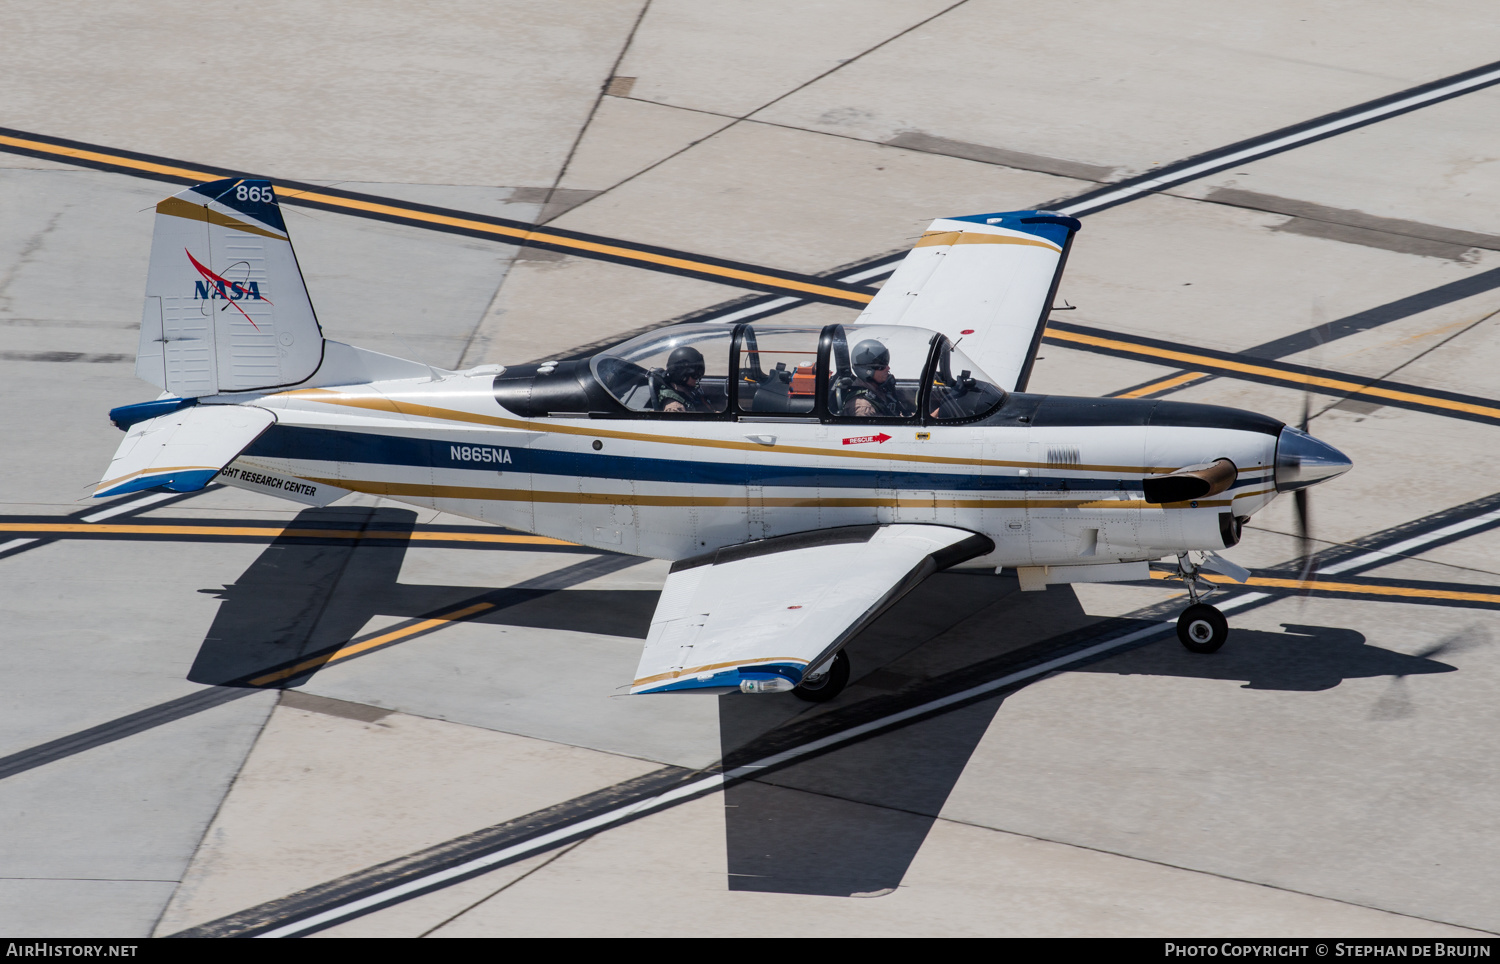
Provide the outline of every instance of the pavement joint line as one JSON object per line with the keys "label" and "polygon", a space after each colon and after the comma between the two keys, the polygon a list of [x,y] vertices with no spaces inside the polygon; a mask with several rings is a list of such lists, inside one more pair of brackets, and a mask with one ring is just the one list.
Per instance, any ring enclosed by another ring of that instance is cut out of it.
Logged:
{"label": "pavement joint line", "polygon": [[[732,782],[742,781],[799,760],[966,705],[1077,664],[1147,642],[1169,631],[1178,620],[1158,618],[1139,628],[1045,660],[968,688],[857,724],[716,773],[700,776],[667,792],[640,799],[522,841],[453,864],[451,854],[446,867],[387,886],[364,887],[364,893],[322,910],[295,907],[297,894],[192,928],[176,936],[230,936],[289,937],[310,933],[494,869],[499,866],[713,792]],[[1394,544],[1410,550],[1483,525],[1491,517],[1500,518],[1500,509],[1473,520],[1431,528],[1419,536],[1407,537]],[[1286,597],[1280,594],[1250,591],[1220,601],[1217,608],[1224,612],[1254,608]],[[1387,562],[1385,555],[1366,551],[1344,564],[1335,563],[1315,571],[1347,570]],[[1437,519],[1478,504],[1500,500],[1500,494],[1433,514]],[[1368,542],[1428,521],[1422,518],[1366,537]],[[338,888],[341,881],[359,879],[358,873],[304,893]],[[1157,604],[1141,612],[1159,612],[1176,604]],[[271,908],[286,908],[280,917],[266,919]],[[1117,627],[1121,618],[1107,622]]]}
{"label": "pavement joint line", "polygon": [[[1250,160],[1256,160],[1445,100],[1500,83],[1500,63],[1486,65],[1396,93],[1175,162],[1130,179],[1105,186],[1068,199],[1045,202],[1041,205],[1071,216],[1080,217],[1157,192]],[[871,258],[865,268],[844,275],[848,268],[828,273],[845,281],[864,280],[893,272],[905,251]],[[794,306],[776,302],[764,302],[739,308],[735,313],[738,319],[776,313]],[[709,308],[698,314],[711,316],[715,309]]]}
{"label": "pavement joint line", "polygon": [[[836,280],[725,261],[570,232],[544,231],[525,223],[284,181],[298,193],[287,194],[284,201],[428,227],[629,263],[634,257],[646,267],[771,291],[798,289],[798,297],[781,297],[728,312],[718,319],[727,322],[789,309],[812,295],[813,299],[862,307],[872,299],[876,289],[851,286],[849,279],[867,279],[894,269],[902,255],[882,255],[880,264],[854,269]],[[1274,133],[1241,144],[1253,144],[1270,137],[1259,157],[1499,82],[1500,64],[1414,89],[1422,93],[1384,98],[1373,107],[1351,108],[1342,119],[1318,123],[1296,135]],[[0,148],[38,156],[59,156],[95,167],[149,175],[192,180],[233,173],[191,170],[174,161],[51,138],[0,129]],[[1425,411],[1500,422],[1500,404],[1488,399],[1447,397],[1415,386],[1366,384],[1354,376],[1319,375],[1321,387]],[[1191,363],[1198,356],[1161,347],[1144,347],[1138,339],[1104,332],[1086,337],[1055,321],[1044,328],[1046,340],[1089,345],[1092,349]],[[1135,193],[1125,196],[1120,185],[1110,186],[1110,206],[1150,192],[1170,180],[1173,185],[1209,172],[1210,161],[1190,159],[1167,167],[1129,189]],[[1286,373],[1266,374],[1263,367],[1222,359],[1212,367],[1222,374],[1284,384]],[[1221,167],[1243,162],[1247,147],[1229,154]],[[1218,156],[1231,147],[1199,157]],[[1099,209],[1098,204],[1072,213]],[[847,286],[835,292],[829,284]]]}
{"label": "pavement joint line", "polygon": [[[1166,631],[1176,620],[1163,621],[947,696],[841,730],[719,773],[708,773],[665,793],[632,802],[532,838],[371,893],[269,929],[245,928],[235,935],[272,938],[298,936],[415,897],[517,860],[717,791],[730,782],[740,782],[768,770],[931,716],[1136,642],[1143,642]],[[1252,593],[1238,598],[1219,608],[1237,608],[1264,597]]]}
{"label": "pavement joint line", "polygon": [[1233,166],[1256,160],[1500,83],[1500,63],[1492,63],[1448,77],[1198,155],[1068,200],[1055,210],[1073,216],[1087,212],[1096,212],[1143,195],[1205,176]]}

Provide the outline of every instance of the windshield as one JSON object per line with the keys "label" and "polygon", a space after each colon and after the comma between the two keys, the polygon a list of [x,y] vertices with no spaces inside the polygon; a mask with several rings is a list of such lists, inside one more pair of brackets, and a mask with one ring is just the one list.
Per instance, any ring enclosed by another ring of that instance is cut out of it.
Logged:
{"label": "windshield", "polygon": [[987,414],[1005,400],[1006,392],[992,382],[962,351],[942,339],[933,373],[933,379],[928,401],[929,414],[940,421],[954,421],[971,419]]}
{"label": "windshield", "polygon": [[733,327],[721,325],[684,325],[649,332],[595,356],[590,363],[595,378],[621,403],[633,411],[678,414],[723,413],[727,407],[728,357]]}

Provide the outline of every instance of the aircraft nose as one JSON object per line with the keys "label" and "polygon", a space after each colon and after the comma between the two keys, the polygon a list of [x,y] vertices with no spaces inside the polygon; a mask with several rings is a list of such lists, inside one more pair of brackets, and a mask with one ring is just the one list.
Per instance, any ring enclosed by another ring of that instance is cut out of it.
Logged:
{"label": "aircraft nose", "polygon": [[1274,472],[1275,488],[1279,493],[1304,488],[1337,477],[1352,468],[1351,460],[1335,448],[1305,432],[1290,426],[1285,426],[1278,437]]}

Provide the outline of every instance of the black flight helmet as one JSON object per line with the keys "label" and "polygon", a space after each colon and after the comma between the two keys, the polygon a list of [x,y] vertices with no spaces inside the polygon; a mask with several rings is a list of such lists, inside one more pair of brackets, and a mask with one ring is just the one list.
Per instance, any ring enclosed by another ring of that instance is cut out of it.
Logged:
{"label": "black flight helmet", "polygon": [[856,376],[863,380],[872,381],[875,367],[889,367],[890,356],[887,347],[875,339],[866,339],[856,344],[852,353],[851,363]]}
{"label": "black flight helmet", "polygon": [[677,347],[670,355],[666,368],[667,378],[673,383],[685,385],[689,378],[701,379],[705,371],[704,357],[696,348],[689,346]]}

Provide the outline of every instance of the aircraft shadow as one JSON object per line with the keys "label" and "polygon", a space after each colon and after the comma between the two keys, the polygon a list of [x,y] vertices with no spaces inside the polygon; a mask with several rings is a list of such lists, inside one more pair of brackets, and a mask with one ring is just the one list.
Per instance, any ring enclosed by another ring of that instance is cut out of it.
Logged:
{"label": "aircraft shadow", "polygon": [[[354,639],[374,616],[416,618],[451,609],[482,596],[497,607],[477,618],[477,622],[645,638],[658,594],[647,591],[570,590],[566,592],[462,586],[408,585],[398,582],[407,547],[405,536],[415,528],[417,513],[402,508],[332,507],[301,511],[290,527],[301,529],[321,527],[391,532],[392,541],[351,540],[316,543],[303,538],[277,538],[234,583],[217,590],[199,590],[223,600],[188,673],[188,680],[213,685],[248,685],[245,680]],[[295,686],[313,676],[312,671],[287,682]]]}
{"label": "aircraft shadow", "polygon": [[1162,676],[1241,681],[1247,689],[1294,691],[1319,691],[1334,688],[1347,679],[1389,676],[1398,677],[1456,671],[1454,666],[1420,655],[1406,655],[1369,644],[1363,634],[1347,628],[1283,624],[1286,633],[1233,629],[1222,650],[1207,656],[1188,652],[1171,639],[1078,669],[1085,672]]}
{"label": "aircraft shadow", "polygon": [[[729,787],[724,794],[729,890],[854,897],[881,896],[897,888],[1005,697],[996,697]],[[1362,634],[1344,628],[1288,625],[1285,633],[1235,630],[1223,650],[1210,656],[1188,653],[1173,637],[1084,668],[1079,671],[1242,681],[1246,688],[1306,691],[1327,690],[1350,678],[1391,676],[1394,688],[1373,711],[1374,718],[1394,718],[1411,713],[1401,681],[1407,676],[1454,671],[1454,667],[1430,658],[1451,642],[1414,657],[1370,645]],[[1046,638],[1044,629],[1089,623],[1072,592],[1004,596],[983,610],[979,619],[1012,631],[1027,626],[1027,636],[1015,648]],[[720,698],[720,721],[726,767],[751,760],[758,750],[773,748],[777,726],[796,725],[774,715],[768,698],[731,695]],[[922,595],[938,580],[931,580],[849,646],[857,666],[871,654],[861,652],[861,643],[888,621],[900,622],[902,607],[934,605]],[[980,637],[967,646],[970,666],[994,658],[995,646]],[[939,641],[931,640],[891,665],[899,667]],[[835,706],[858,692],[853,685]],[[888,675],[882,667],[865,678]]]}
{"label": "aircraft shadow", "polygon": [[[849,897],[879,897],[898,887],[978,744],[990,726],[1003,697],[997,697],[812,758],[764,777],[733,784],[724,792],[729,890]],[[1071,592],[1019,595],[1013,580],[953,575],[931,578],[848,645],[857,678],[831,708],[868,699],[889,699],[889,687],[909,678],[911,666],[922,663],[925,649],[943,647],[942,669],[949,670],[995,657],[995,633],[978,633],[955,650],[951,633],[898,653],[882,643],[921,613],[958,604],[952,593],[982,590],[993,595],[968,617],[989,624],[1023,613],[1027,626],[1066,625],[1089,621]],[[727,769],[774,747],[779,725],[794,725],[819,709],[787,720],[786,702],[795,696],[753,697],[730,693],[719,700],[721,740]],[[1009,648],[1020,648],[1045,637],[1011,639]]]}

